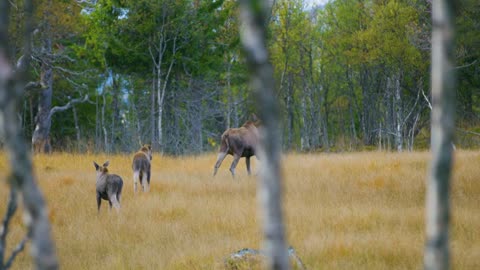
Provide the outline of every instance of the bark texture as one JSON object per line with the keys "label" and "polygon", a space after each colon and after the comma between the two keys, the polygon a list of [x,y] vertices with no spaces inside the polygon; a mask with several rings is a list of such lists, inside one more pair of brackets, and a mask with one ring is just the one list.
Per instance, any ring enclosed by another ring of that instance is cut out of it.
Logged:
{"label": "bark texture", "polygon": [[450,208],[449,197],[449,191],[452,163],[452,146],[454,130],[455,96],[455,79],[453,65],[453,1],[443,0],[434,0],[433,4],[432,63],[432,114],[431,141],[432,161],[427,185],[426,204],[426,244],[424,258],[424,269],[429,270],[444,270],[450,268],[449,235]]}
{"label": "bark texture", "polygon": [[288,253],[285,244],[283,217],[281,203],[281,178],[280,167],[281,139],[278,116],[280,115],[278,105],[274,93],[273,69],[269,62],[269,58],[266,46],[266,34],[265,30],[267,11],[270,12],[271,3],[267,1],[249,0],[240,0],[241,38],[242,44],[245,51],[251,78],[252,87],[254,91],[260,118],[263,123],[260,133],[260,141],[259,158],[262,162],[259,185],[257,192],[262,213],[264,237],[264,248],[267,258],[268,269],[289,269]]}

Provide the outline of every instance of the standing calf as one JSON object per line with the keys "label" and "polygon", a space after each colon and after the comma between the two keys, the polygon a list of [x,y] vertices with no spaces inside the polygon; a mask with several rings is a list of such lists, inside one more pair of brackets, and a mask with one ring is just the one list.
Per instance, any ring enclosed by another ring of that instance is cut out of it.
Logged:
{"label": "standing calf", "polygon": [[230,169],[232,176],[235,176],[235,169],[241,157],[245,157],[246,161],[247,171],[249,175],[251,174],[250,165],[250,157],[256,155],[258,144],[259,146],[259,133],[258,129],[260,122],[255,115],[252,115],[253,121],[247,121],[241,128],[229,128],[222,134],[220,150],[217,159],[217,161],[214,167],[214,177],[227,154],[233,155],[234,159],[231,165]]}
{"label": "standing calf", "polygon": [[132,166],[133,171],[134,189],[135,194],[137,190],[137,183],[140,182],[142,186],[144,192],[149,191],[151,172],[152,148],[149,144],[145,144],[134,156]]}
{"label": "standing calf", "polygon": [[100,211],[101,199],[107,200],[109,202],[110,208],[113,206],[118,210],[120,207],[120,201],[123,184],[123,181],[120,176],[113,174],[109,174],[107,167],[109,164],[109,160],[102,165],[104,166],[100,166],[95,162],[93,162],[96,169],[96,195],[98,211]]}

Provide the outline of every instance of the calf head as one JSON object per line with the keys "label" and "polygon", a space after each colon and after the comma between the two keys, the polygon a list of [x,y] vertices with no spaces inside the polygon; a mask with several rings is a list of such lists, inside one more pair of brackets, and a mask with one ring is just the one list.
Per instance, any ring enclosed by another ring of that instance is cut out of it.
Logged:
{"label": "calf head", "polygon": [[149,160],[152,160],[152,148],[150,144],[144,144],[140,150],[141,151],[143,152],[148,156]]}
{"label": "calf head", "polygon": [[97,176],[107,173],[108,173],[108,169],[107,168],[109,164],[109,161],[106,161],[102,166],[98,165],[95,161],[93,162],[97,173]]}

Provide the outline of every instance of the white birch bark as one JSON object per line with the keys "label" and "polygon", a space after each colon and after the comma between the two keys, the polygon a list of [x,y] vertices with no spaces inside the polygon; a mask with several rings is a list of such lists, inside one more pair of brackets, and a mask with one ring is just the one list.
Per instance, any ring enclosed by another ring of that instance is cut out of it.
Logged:
{"label": "white birch bark", "polygon": [[403,120],[402,115],[402,99],[401,95],[400,78],[399,74],[394,75],[394,87],[395,93],[394,100],[395,106],[394,104],[395,112],[395,142],[396,148],[398,152],[402,152],[403,150],[403,131],[402,124]]}
{"label": "white birch bark", "polygon": [[274,87],[273,70],[269,62],[268,52],[266,48],[265,21],[266,12],[272,4],[267,1],[241,0],[240,4],[241,32],[241,42],[246,53],[247,63],[250,70],[252,87],[255,94],[260,118],[264,124],[261,130],[261,138],[259,156],[262,163],[260,174],[260,179],[257,192],[263,221],[264,241],[263,245],[267,258],[268,269],[289,269],[289,263],[287,250],[285,246],[285,239],[281,201],[281,175],[280,170],[281,136],[279,125],[279,109],[274,93]]}
{"label": "white birch bark", "polygon": [[453,1],[445,0],[434,0],[432,6],[433,31],[432,36],[432,111],[431,144],[432,160],[427,184],[426,205],[426,243],[424,257],[424,269],[429,270],[445,270],[450,268],[449,235],[450,210],[449,195],[449,185],[453,160],[452,155],[452,146],[455,120],[454,121],[455,105],[455,79],[453,65],[453,37],[454,33],[453,24]]}

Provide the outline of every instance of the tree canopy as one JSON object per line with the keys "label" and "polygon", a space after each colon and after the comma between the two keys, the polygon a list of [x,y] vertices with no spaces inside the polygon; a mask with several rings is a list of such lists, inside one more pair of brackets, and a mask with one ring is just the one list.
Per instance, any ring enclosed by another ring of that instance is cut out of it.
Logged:
{"label": "tree canopy", "polygon": [[[155,150],[170,154],[199,153],[216,149],[221,135],[226,128],[241,126],[252,112],[257,112],[247,80],[244,55],[239,40],[238,3],[233,0],[200,1],[196,0],[109,0],[65,1],[37,0],[35,17],[36,27],[32,34],[33,42],[31,80],[40,84],[40,88],[27,91],[21,112],[22,124],[25,137],[34,137],[39,128],[45,129],[54,150],[83,151],[134,151],[140,143],[151,142]],[[337,0],[313,7],[304,0],[279,0],[273,5],[267,27],[268,43],[281,110],[284,149],[303,151],[336,151],[370,149],[409,150],[428,147],[430,117],[430,62],[431,4],[427,1],[407,0]],[[458,126],[456,133],[457,145],[465,147],[477,147],[479,142],[480,109],[478,105],[480,97],[479,61],[480,31],[477,19],[480,15],[480,4],[473,0],[461,0],[458,5],[456,58],[458,78],[457,103]],[[11,1],[11,31],[14,59],[21,58],[22,41],[19,30],[23,24],[22,1]],[[63,109],[51,115],[51,124],[39,125],[39,118],[56,106]],[[51,93],[51,104],[45,110],[45,93]],[[53,74],[50,81],[44,75],[47,70]]]}

